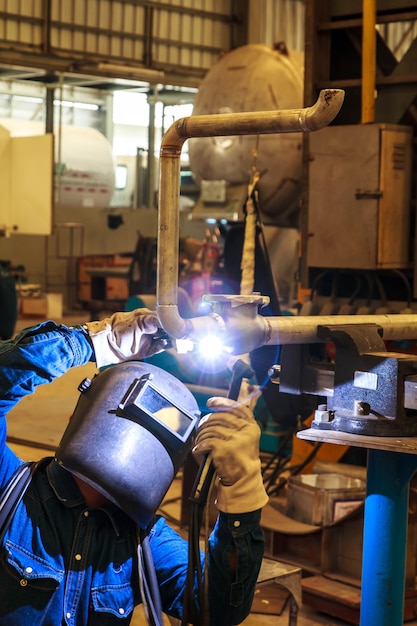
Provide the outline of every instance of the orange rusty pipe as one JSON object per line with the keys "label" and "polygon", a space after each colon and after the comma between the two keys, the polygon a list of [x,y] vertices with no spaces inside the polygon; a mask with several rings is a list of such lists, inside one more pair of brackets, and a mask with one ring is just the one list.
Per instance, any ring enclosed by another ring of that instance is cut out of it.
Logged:
{"label": "orange rusty pipe", "polygon": [[362,39],[362,83],[361,106],[361,123],[371,123],[375,121],[375,98],[376,76],[376,0],[363,0],[363,16]]}

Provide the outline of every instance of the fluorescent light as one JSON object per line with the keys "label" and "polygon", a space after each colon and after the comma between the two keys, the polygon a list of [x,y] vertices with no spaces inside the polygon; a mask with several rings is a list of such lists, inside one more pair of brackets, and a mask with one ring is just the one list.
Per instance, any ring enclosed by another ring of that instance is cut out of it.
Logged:
{"label": "fluorescent light", "polygon": [[84,103],[80,102],[75,102],[63,100],[54,100],[54,105],[66,107],[70,108],[74,108],[87,110],[91,110],[95,111],[99,109],[99,106],[95,104]]}
{"label": "fluorescent light", "polygon": [[99,63],[97,67],[98,70],[104,72],[108,71],[112,73],[118,73],[122,77],[129,75],[129,78],[133,76],[137,80],[142,80],[153,83],[163,82],[165,76],[164,72],[147,68],[137,67],[107,63]]}
{"label": "fluorescent light", "polygon": [[34,103],[38,104],[43,102],[43,99],[39,97],[24,96],[20,95],[12,94],[0,94],[0,98],[3,99],[11,99],[15,101],[19,101],[23,102]]}

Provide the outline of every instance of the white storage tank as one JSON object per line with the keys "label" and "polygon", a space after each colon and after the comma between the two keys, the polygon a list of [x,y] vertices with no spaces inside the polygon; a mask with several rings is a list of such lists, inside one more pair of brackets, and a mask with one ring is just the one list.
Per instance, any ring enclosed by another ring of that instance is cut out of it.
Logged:
{"label": "white storage tank", "polygon": [[[302,133],[289,133],[272,135],[195,138],[189,140],[189,153],[191,170],[198,185],[203,180],[224,180],[232,184],[249,183],[252,168],[256,167],[262,176],[258,187],[261,212],[265,222],[284,226],[295,225],[297,220],[302,162]],[[288,51],[283,43],[274,47],[258,44],[243,46],[228,53],[208,72],[200,87],[194,103],[193,115],[303,108],[303,90],[304,56],[302,52]]]}
{"label": "white storage tank", "polygon": [[[114,191],[115,183],[115,168],[111,145],[104,135],[97,130],[92,128],[63,125],[55,128],[54,136],[55,146],[55,181],[54,198],[56,206],[67,208],[77,207],[94,208],[109,208]],[[45,123],[36,121],[7,118],[0,118],[0,125],[7,129],[11,136],[26,136],[41,135],[45,133]]]}

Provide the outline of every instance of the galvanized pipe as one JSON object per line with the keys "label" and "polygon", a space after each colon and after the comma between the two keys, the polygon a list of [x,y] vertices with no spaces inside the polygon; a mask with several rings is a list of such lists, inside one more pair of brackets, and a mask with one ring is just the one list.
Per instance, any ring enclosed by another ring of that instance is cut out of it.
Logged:
{"label": "galvanized pipe", "polygon": [[283,316],[265,317],[257,314],[257,306],[235,304],[228,310],[226,309],[220,314],[187,320],[191,324],[187,328],[187,338],[197,343],[207,332],[216,334],[223,343],[231,349],[234,354],[244,354],[264,345],[288,345],[322,343],[326,339],[319,333],[319,327],[336,326],[376,325],[381,328],[383,340],[398,341],[417,339],[417,314],[369,315],[297,316]]}
{"label": "galvanized pipe", "polygon": [[[331,122],[339,111],[344,97],[344,92],[339,90],[323,90],[314,107],[300,110],[210,115],[183,118],[174,123],[164,135],[161,147],[159,216],[157,286],[157,312],[162,326],[169,335],[177,339],[198,338],[205,331],[220,333],[227,337],[242,336],[238,346],[244,353],[262,345],[308,344],[318,342],[317,332],[318,326],[337,325],[375,324],[381,327],[384,340],[417,339],[417,315],[402,315],[300,316],[266,317],[258,316],[254,319],[234,314],[225,318],[216,314],[184,320],[178,312],[178,272],[180,158],[183,143],[190,137],[270,133],[318,130]],[[240,306],[239,298],[235,298],[234,309]],[[246,304],[241,309],[248,308]],[[249,318],[251,323],[246,323]]]}
{"label": "galvanized pipe", "polygon": [[264,345],[312,344],[320,342],[317,336],[318,326],[353,325],[374,324],[382,328],[382,339],[399,341],[409,339],[417,339],[417,314],[388,314],[386,315],[351,315],[307,316],[260,317],[265,320],[266,332]]}
{"label": "galvanized pipe", "polygon": [[218,330],[219,319],[211,316],[206,316],[190,320],[181,318],[178,311],[179,213],[180,169],[180,158],[182,146],[188,138],[239,135],[268,134],[319,130],[327,125],[335,118],[341,107],[344,99],[344,91],[335,89],[321,90],[318,100],[313,106],[301,109],[274,111],[247,112],[194,116],[180,119],[173,124],[163,136],[160,153],[160,173],[158,227],[157,308],[157,312],[161,325],[170,336],[178,339],[189,338],[202,327],[212,330]]}

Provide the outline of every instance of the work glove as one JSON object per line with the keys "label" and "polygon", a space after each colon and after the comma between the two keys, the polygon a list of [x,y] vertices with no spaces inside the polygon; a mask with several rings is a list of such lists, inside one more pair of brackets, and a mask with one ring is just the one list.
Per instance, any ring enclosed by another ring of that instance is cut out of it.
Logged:
{"label": "work glove", "polygon": [[88,322],[85,326],[93,344],[97,366],[101,367],[134,359],[143,359],[158,353],[166,347],[166,340],[154,337],[159,330],[157,314],[147,309],[137,309],[130,312],[119,312],[100,321]]}
{"label": "work glove", "polygon": [[220,511],[234,514],[250,512],[261,508],[269,501],[263,483],[259,453],[260,429],[254,418],[253,414],[248,406],[224,397],[216,397],[208,400],[207,406],[214,411],[202,418],[200,422],[193,452],[196,456],[209,454],[216,470],[218,481],[218,488],[216,504]]}

